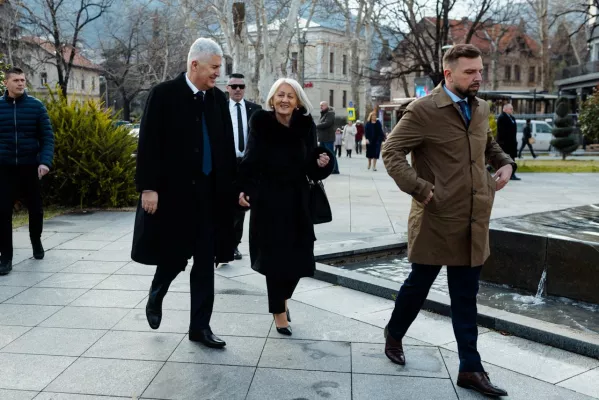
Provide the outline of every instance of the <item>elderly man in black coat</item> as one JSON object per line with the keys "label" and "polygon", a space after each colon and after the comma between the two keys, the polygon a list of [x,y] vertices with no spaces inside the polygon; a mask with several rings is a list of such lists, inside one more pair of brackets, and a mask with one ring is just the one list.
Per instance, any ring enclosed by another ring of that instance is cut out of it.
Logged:
{"label": "elderly man in black coat", "polygon": [[[497,142],[505,153],[509,155],[514,161],[518,155],[517,130],[517,124],[515,119],[513,116],[513,107],[510,103],[503,105],[503,112],[497,119]],[[511,180],[521,180],[515,174],[515,169],[511,176]]]}
{"label": "elderly man in black coat", "polygon": [[187,71],[173,80],[159,84],[152,89],[147,100],[140,128],[137,162],[136,184],[141,196],[136,217],[132,254],[133,261],[157,266],[146,307],[146,314],[149,325],[155,330],[159,327],[162,316],[162,301],[175,277],[186,268],[188,260],[193,256],[194,261],[190,276],[191,307],[189,340],[200,342],[210,347],[221,348],[226,344],[213,334],[209,325],[214,303],[214,269],[216,263],[233,260],[234,241],[233,220],[237,198],[233,185],[237,167],[234,149],[232,124],[225,94],[215,87],[223,55],[221,48],[213,40],[200,38],[190,48],[187,63]]}

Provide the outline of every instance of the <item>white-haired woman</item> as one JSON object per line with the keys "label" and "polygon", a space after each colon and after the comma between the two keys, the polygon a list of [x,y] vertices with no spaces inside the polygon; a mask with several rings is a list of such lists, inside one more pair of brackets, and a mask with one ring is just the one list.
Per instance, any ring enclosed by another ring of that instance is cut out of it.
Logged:
{"label": "white-haired woman", "polygon": [[254,112],[249,124],[249,137],[245,155],[240,167],[238,182],[240,191],[239,204],[244,207],[251,207],[250,226],[250,256],[253,269],[266,276],[269,305],[269,312],[273,314],[278,333],[291,335],[290,318],[286,302],[291,297],[300,278],[314,276],[315,264],[313,252],[315,237],[309,209],[309,188],[308,179],[317,180],[325,179],[332,171],[334,164],[328,162],[334,156],[330,151],[317,145],[315,124],[310,114],[313,108],[301,86],[294,79],[279,79],[271,88],[266,101],[265,109]]}

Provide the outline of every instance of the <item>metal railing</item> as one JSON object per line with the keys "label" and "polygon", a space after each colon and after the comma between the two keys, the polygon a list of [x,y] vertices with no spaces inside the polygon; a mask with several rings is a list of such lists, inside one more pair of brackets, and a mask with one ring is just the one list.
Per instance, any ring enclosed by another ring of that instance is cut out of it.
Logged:
{"label": "metal railing", "polygon": [[561,80],[580,76],[593,73],[599,73],[599,61],[593,61],[588,63],[567,67],[557,72],[556,76],[556,80]]}

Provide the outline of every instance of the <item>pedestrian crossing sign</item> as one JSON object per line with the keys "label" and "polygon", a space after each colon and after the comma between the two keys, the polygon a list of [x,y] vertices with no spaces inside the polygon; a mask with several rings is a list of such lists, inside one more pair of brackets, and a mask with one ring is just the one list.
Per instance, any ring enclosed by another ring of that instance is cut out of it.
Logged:
{"label": "pedestrian crossing sign", "polygon": [[348,121],[354,121],[356,120],[355,109],[356,108],[349,108],[347,109],[348,115]]}

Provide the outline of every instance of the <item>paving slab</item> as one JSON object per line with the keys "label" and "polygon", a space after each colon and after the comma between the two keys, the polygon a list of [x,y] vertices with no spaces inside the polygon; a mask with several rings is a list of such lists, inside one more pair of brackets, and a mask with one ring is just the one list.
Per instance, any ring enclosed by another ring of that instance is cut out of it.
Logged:
{"label": "paving slab", "polygon": [[160,399],[177,400],[244,400],[246,396],[256,368],[248,367],[215,365],[199,364],[177,363],[167,362],[144,393],[143,397]]}
{"label": "paving slab", "polygon": [[0,280],[0,286],[23,286],[30,287],[46,279],[52,275],[52,273],[34,272],[24,272],[14,271],[9,274],[2,276]]}
{"label": "paving slab", "polygon": [[599,367],[594,369],[586,372],[566,380],[559,383],[558,386],[566,388],[576,392],[590,396],[595,398],[599,398]]}
{"label": "paving slab", "polygon": [[428,378],[397,376],[352,374],[353,400],[397,400],[398,398],[413,399],[440,400],[445,400],[458,399],[455,392],[453,385],[449,379]]}
{"label": "paving slab", "polygon": [[37,325],[61,309],[63,307],[57,306],[32,305],[6,304],[0,304],[0,326],[12,325],[29,326],[35,326]]}
{"label": "paving slab", "polygon": [[145,292],[137,291],[111,290],[100,290],[92,289],[87,292],[72,302],[70,305],[74,306],[85,307],[130,308],[135,307],[147,297]]}
{"label": "paving slab", "polygon": [[73,329],[59,328],[35,327],[0,350],[2,352],[13,353],[34,354],[64,356],[80,356],[107,332],[103,330]]}
{"label": "paving slab", "polygon": [[[492,383],[506,390],[509,396],[503,399],[514,399],[523,400],[532,399],[555,400],[591,400],[591,397],[586,396],[534,378],[487,363],[483,363],[483,366],[488,373]],[[460,400],[481,400],[489,398],[471,390],[464,389],[457,386],[457,378],[459,366],[459,358],[457,353],[441,348],[441,352]]]}
{"label": "paving slab", "polygon": [[20,354],[0,353],[0,365],[2,365],[2,372],[0,375],[0,388],[5,389],[30,390],[39,391],[43,389],[66,369],[70,365],[77,359],[73,357],[38,355]]}
{"label": "paving slab", "polygon": [[112,262],[110,261],[82,261],[77,261],[64,269],[60,272],[67,273],[81,273],[85,274],[89,273],[96,274],[111,274],[118,270],[128,263],[121,261]]}
{"label": "paving slab", "polygon": [[89,358],[79,358],[45,389],[49,392],[54,392],[88,394],[114,396],[120,396],[137,399],[159,371],[163,364],[162,362]]}
{"label": "paving slab", "polygon": [[53,288],[32,287],[5,301],[5,304],[30,304],[63,306],[69,304],[82,295],[88,290],[85,289]]}
{"label": "paving slab", "polygon": [[76,307],[68,306],[61,309],[49,318],[41,323],[40,326],[51,327],[74,328],[89,329],[110,329],[120,321],[129,311],[128,309],[114,308]]}
{"label": "paving slab", "polygon": [[[494,332],[490,332],[479,336],[478,341],[478,349],[483,361],[551,383],[557,383],[590,370],[599,366],[599,360],[586,357],[524,339],[512,336],[505,336]],[[457,351],[457,344],[453,342],[443,347],[453,351]]]}
{"label": "paving slab", "polygon": [[116,330],[128,331],[149,332],[180,333],[184,334],[188,332],[189,328],[189,319],[190,315],[189,311],[179,311],[173,310],[163,311],[163,316],[159,330],[154,330],[149,327],[144,309],[132,309],[111,329]]}
{"label": "paving slab", "polygon": [[311,399],[344,400],[351,400],[351,375],[348,373],[344,373],[316,371],[305,371],[263,368],[258,368],[255,375],[246,400],[263,400],[267,399],[288,400]]}
{"label": "paving slab", "polygon": [[138,360],[161,361],[166,361],[177,347],[183,338],[183,334],[167,333],[110,331],[88,349],[83,356],[87,357]]}
{"label": "paving slab", "polygon": [[0,389],[0,398],[4,400],[30,400],[34,398],[39,393],[36,391],[30,391],[12,390]]}
{"label": "paving slab", "polygon": [[4,326],[0,325],[0,349],[12,342],[25,333],[31,329],[31,327],[19,326]]}
{"label": "paving slab", "polygon": [[110,276],[107,274],[84,274],[62,273],[57,273],[35,285],[38,287],[63,288],[75,288],[90,289]]}
{"label": "paving slab", "polygon": [[3,302],[24,291],[29,287],[25,286],[0,286],[0,303]]}
{"label": "paving slab", "polygon": [[317,341],[299,340],[287,340],[268,338],[260,359],[259,367],[264,368],[278,368],[308,370],[339,372],[351,372],[351,345],[347,342]]}
{"label": "paving slab", "polygon": [[263,351],[266,340],[265,338],[228,336],[220,335],[218,336],[227,343],[226,349],[211,349],[199,343],[190,341],[187,336],[183,339],[168,360],[171,362],[177,362],[207,364],[213,364],[256,367]]}

